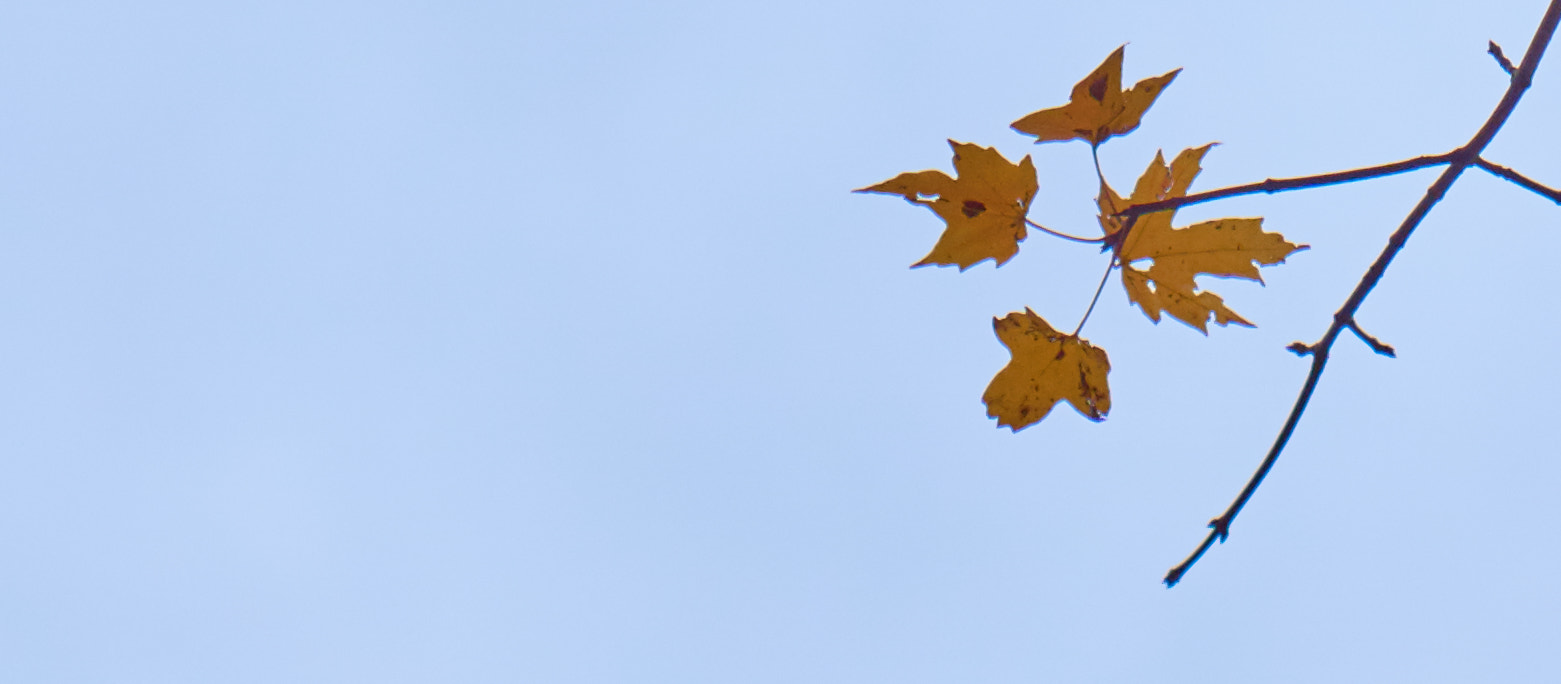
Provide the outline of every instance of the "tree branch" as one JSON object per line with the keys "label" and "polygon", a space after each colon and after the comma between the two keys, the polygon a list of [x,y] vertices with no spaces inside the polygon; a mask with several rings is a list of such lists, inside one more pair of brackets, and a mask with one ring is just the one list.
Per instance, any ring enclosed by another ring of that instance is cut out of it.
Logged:
{"label": "tree branch", "polygon": [[1449,163],[1459,151],[1455,151],[1439,155],[1432,155],[1376,166],[1317,175],[1282,179],[1267,179],[1261,182],[1219,189],[1132,206],[1118,212],[1118,216],[1136,216],[1236,196],[1260,193],[1275,193],[1285,191],[1344,183],[1398,174],[1433,166]]}
{"label": "tree branch", "polygon": [[1186,560],[1169,571],[1164,580],[1168,587],[1174,586],[1208,549],[1216,539],[1222,542],[1228,537],[1230,526],[1271,469],[1293,433],[1322,375],[1332,346],[1342,331],[1353,324],[1355,314],[1417,226],[1445,194],[1466,168],[1477,163],[1480,154],[1505,123],[1528,87],[1561,19],[1561,0],[1552,0],[1541,21],[1521,63],[1513,74],[1508,90],[1486,122],[1466,145],[1450,153],[1449,166],[1428,189],[1420,201],[1391,236],[1385,248],[1363,277],[1342,307],[1321,340],[1305,349],[1312,357],[1311,369],[1296,401],[1272,448],[1234,502],[1209,524],[1211,532]]}
{"label": "tree branch", "polygon": [[1518,185],[1543,196],[1561,205],[1561,190],[1551,188],[1530,179],[1509,168],[1492,163],[1482,158],[1477,158],[1474,164],[1495,175],[1506,179]]}

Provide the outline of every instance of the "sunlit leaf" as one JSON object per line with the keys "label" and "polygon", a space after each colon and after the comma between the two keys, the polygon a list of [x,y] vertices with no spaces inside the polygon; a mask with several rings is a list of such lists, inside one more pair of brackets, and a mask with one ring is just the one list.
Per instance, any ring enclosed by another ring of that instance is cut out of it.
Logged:
{"label": "sunlit leaf", "polygon": [[1105,185],[1098,200],[1101,224],[1115,250],[1127,295],[1156,323],[1164,312],[1206,333],[1209,320],[1221,325],[1235,324],[1251,327],[1251,323],[1228,308],[1217,294],[1200,290],[1195,277],[1205,275],[1262,281],[1258,267],[1279,264],[1294,253],[1308,247],[1289,243],[1282,235],[1262,231],[1262,218],[1229,218],[1203,222],[1183,228],[1171,227],[1175,209],[1140,215],[1125,236],[1116,237],[1128,222],[1116,214],[1132,206],[1183,196],[1201,170],[1201,160],[1212,145],[1185,150],[1168,166],[1159,152],[1139,180],[1131,197],[1124,200]]}
{"label": "sunlit leaf", "polygon": [[1042,318],[1028,308],[1022,313],[1012,313],[993,322],[996,334],[1013,356],[1008,365],[995,376],[983,396],[990,417],[998,418],[1000,428],[1005,426],[1017,431],[1038,422],[1047,416],[1058,402],[1066,401],[1085,417],[1095,421],[1102,420],[1110,410],[1110,396],[1106,378],[1110,368],[1106,352],[1081,338],[1056,331]]}
{"label": "sunlit leaf", "polygon": [[1180,69],[1140,81],[1131,89],[1123,92],[1121,75],[1125,45],[1117,49],[1094,71],[1073,87],[1069,104],[1032,113],[1014,122],[1011,127],[1016,131],[1037,137],[1036,143],[1082,139],[1096,146],[1113,136],[1129,133],[1138,127],[1143,115],[1178,74]]}
{"label": "sunlit leaf", "polygon": [[937,170],[903,173],[887,181],[855,191],[900,195],[910,202],[928,207],[947,223],[947,227],[931,252],[913,266],[936,265],[957,265],[962,271],[983,260],[992,259],[1000,266],[1018,253],[1018,243],[1027,237],[1025,218],[1038,187],[1034,165],[1028,155],[1018,164],[1010,162],[994,149],[950,140],[957,179]]}

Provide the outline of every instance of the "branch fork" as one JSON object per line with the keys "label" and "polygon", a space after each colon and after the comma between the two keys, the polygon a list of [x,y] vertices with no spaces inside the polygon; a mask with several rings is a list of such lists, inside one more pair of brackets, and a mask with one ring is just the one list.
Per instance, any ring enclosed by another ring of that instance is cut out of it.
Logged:
{"label": "branch fork", "polygon": [[[1168,588],[1176,585],[1216,540],[1224,542],[1235,519],[1276,462],[1300,420],[1326,366],[1329,352],[1340,334],[1347,328],[1377,353],[1394,357],[1394,349],[1362,330],[1354,316],[1415,229],[1467,167],[1477,166],[1560,203],[1561,193],[1484,160],[1479,157],[1510,116],[1529,84],[1561,20],[1561,0],[1551,1],[1520,64],[1514,67],[1493,41],[1489,51],[1511,76],[1510,86],[1487,120],[1466,145],[1452,152],[1383,166],[1289,181],[1300,188],[1396,173],[1439,164],[1448,165],[1396,230],[1339,311],[1321,340],[1312,345],[1296,342],[1286,348],[1312,360],[1310,371],[1292,408],[1271,449],[1238,496],[1223,513],[1211,521],[1209,534],[1185,560],[1171,569],[1163,579]],[[1270,181],[1183,197],[1175,200],[1133,207],[1120,215],[1147,213],[1235,195],[1290,189],[1284,181]]]}

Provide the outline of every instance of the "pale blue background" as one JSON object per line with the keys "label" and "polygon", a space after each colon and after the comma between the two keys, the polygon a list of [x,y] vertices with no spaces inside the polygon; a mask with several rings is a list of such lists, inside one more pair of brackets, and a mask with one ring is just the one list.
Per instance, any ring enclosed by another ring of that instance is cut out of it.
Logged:
{"label": "pale blue background", "polygon": [[[1552,681],[1561,680],[1557,518],[1561,515],[1554,266],[1561,207],[1472,170],[1424,225],[1361,313],[1362,324],[1401,351],[1390,361],[1345,338],[1290,449],[1233,531],[1174,591],[1158,583],[1235,494],[1272,440],[1307,370],[1283,345],[1314,340],[1434,173],[1187,209],[1178,222],[1250,214],[1312,249],[1267,272],[1268,284],[1211,283],[1257,330],[1152,326],[1113,283],[1084,333],[1111,353],[1114,412],[1099,426],[1065,408],[1018,436],[994,427],[978,397],[1008,356],[991,334],[990,317],[1030,306],[1065,327],[1078,319],[1104,263],[1094,249],[1033,235],[1009,266],[913,270],[942,224],[898,199],[847,192],[911,169],[949,168],[948,137],[1033,155],[1042,171],[1034,218],[1057,228],[1092,231],[1094,182],[1084,144],[1033,146],[1006,126],[1021,114],[1062,103],[1072,85],[1124,41],[1128,81],[1186,67],[1137,132],[1102,149],[1107,175],[1125,191],[1154,154],[1219,140],[1195,189],[1379,163],[1456,148],[1483,122],[1506,85],[1485,41],[1521,56],[1545,3],[1177,2],[832,3],[60,2],[0,6],[0,679],[9,682],[529,682]],[[1560,185],[1561,54],[1553,54],[1489,157]]]}

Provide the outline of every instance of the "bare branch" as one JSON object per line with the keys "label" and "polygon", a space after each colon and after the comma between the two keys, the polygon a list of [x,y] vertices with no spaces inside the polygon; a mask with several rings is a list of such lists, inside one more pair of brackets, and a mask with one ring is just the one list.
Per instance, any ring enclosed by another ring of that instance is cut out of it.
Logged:
{"label": "bare branch", "polygon": [[1477,163],[1480,154],[1505,123],[1528,87],[1561,19],[1561,0],[1551,0],[1521,63],[1514,72],[1508,90],[1486,122],[1466,145],[1450,154],[1449,164],[1390,238],[1388,244],[1355,288],[1320,341],[1306,348],[1312,357],[1311,368],[1295,403],[1272,448],[1234,502],[1210,524],[1211,532],[1187,559],[1169,571],[1164,580],[1168,587],[1174,586],[1203,555],[1216,539],[1222,542],[1228,537],[1230,526],[1274,465],[1294,431],[1323,373],[1332,345],[1343,330],[1351,325],[1355,314],[1420,222],[1441,199],[1466,168]]}
{"label": "bare branch", "polygon": [[1458,152],[1454,151],[1445,154],[1424,156],[1383,165],[1317,175],[1282,179],[1269,179],[1256,183],[1213,190],[1129,207],[1118,213],[1118,216],[1136,216],[1236,196],[1260,193],[1273,193],[1356,181],[1408,172],[1431,166],[1449,163]]}
{"label": "bare branch", "polygon": [[1493,174],[1506,179],[1518,185],[1543,196],[1561,205],[1561,190],[1551,188],[1530,179],[1509,168],[1492,163],[1482,158],[1477,158],[1475,164],[1481,168]]}

